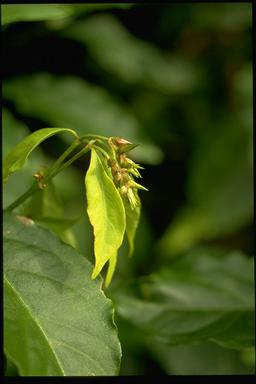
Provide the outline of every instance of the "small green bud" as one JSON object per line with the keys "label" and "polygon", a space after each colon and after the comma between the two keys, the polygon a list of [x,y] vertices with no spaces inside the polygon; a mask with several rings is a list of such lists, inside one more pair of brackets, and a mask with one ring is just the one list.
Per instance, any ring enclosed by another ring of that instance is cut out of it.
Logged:
{"label": "small green bud", "polygon": [[128,190],[128,186],[127,188],[124,184],[120,189],[121,190],[119,190],[122,195],[127,195]]}
{"label": "small green bud", "polygon": [[130,180],[128,183],[128,185],[129,187],[143,190],[148,191],[148,189],[141,185],[137,183],[133,180]]}
{"label": "small green bud", "polygon": [[136,207],[139,203],[136,197],[131,188],[128,188],[127,195],[129,201],[131,206],[132,210],[136,208]]}
{"label": "small green bud", "polygon": [[142,177],[138,170],[135,168],[129,168],[127,171],[132,174],[136,177],[141,178]]}
{"label": "small green bud", "polygon": [[144,168],[140,166],[140,165],[136,163],[125,155],[126,154],[121,154],[120,157],[120,164],[125,167],[128,168],[144,169]]}

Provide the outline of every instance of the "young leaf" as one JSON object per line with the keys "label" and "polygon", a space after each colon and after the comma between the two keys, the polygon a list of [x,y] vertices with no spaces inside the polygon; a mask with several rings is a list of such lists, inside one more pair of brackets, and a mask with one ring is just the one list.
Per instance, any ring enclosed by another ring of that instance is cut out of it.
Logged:
{"label": "young leaf", "polygon": [[70,129],[64,128],[44,128],[34,132],[25,138],[20,142],[8,153],[3,162],[3,181],[6,182],[10,174],[14,172],[19,170],[24,164],[26,160],[31,153],[41,142],[54,135],[63,132],[68,132],[72,134],[77,137],[76,131]]}
{"label": "young leaf", "polygon": [[107,272],[105,282],[105,286],[108,287],[111,281],[116,267],[117,259],[117,254],[115,254],[109,259],[109,263]]}
{"label": "young leaf", "polygon": [[4,213],[4,293],[4,347],[6,355],[19,368],[19,373],[23,376],[98,376],[117,375],[120,363],[121,351],[115,327],[113,323],[113,307],[110,300],[105,297],[101,289],[101,278],[91,281],[90,274],[93,266],[71,247],[63,244],[58,238],[46,230],[37,227],[33,222],[19,219],[12,213]]}
{"label": "young leaf", "polygon": [[106,262],[116,255],[117,252],[122,243],[125,231],[125,212],[123,203],[119,193],[112,180],[107,174],[102,163],[100,158],[95,150],[92,147],[90,165],[85,178],[86,193],[88,205],[87,210],[89,218],[94,230],[95,242],[94,241],[95,264],[92,276],[93,279],[99,274]]}

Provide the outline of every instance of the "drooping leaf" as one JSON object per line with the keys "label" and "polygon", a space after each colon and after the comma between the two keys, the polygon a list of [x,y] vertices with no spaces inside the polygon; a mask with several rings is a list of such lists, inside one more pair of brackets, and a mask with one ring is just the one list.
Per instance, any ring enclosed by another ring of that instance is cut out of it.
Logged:
{"label": "drooping leaf", "polygon": [[129,247],[129,255],[130,257],[133,253],[134,249],[134,243],[136,232],[139,222],[141,210],[141,203],[137,192],[133,192],[136,193],[136,197],[139,203],[134,209],[131,209],[131,206],[127,199],[123,199],[124,203],[126,218],[126,233],[128,241]]}
{"label": "drooping leaf", "polygon": [[3,162],[3,178],[4,182],[6,182],[10,174],[14,172],[19,170],[24,164],[26,160],[33,150],[43,141],[52,136],[63,132],[67,132],[73,134],[76,138],[77,136],[76,132],[71,129],[63,128],[44,128],[34,132],[25,138],[20,142],[8,153]]}
{"label": "drooping leaf", "polygon": [[89,168],[86,174],[85,181],[87,201],[88,205],[87,210],[90,221],[93,227],[95,240],[94,245],[95,261],[95,265],[92,276],[93,279],[99,274],[106,262],[115,256],[123,241],[125,230],[125,213],[123,203],[119,193],[112,180],[106,172],[100,158],[95,150],[91,149],[91,159]]}
{"label": "drooping leaf", "polygon": [[117,254],[114,254],[109,260],[108,268],[105,280],[105,286],[108,287],[111,281],[116,267],[117,259]]}
{"label": "drooping leaf", "polygon": [[197,251],[172,262],[158,273],[139,283],[136,289],[137,294],[127,291],[121,292],[121,288],[112,294],[116,299],[116,308],[119,314],[137,326],[148,336],[155,337],[160,341],[171,345],[186,344],[205,341],[213,341],[225,347],[237,349],[248,348],[254,344],[254,301],[253,278],[253,262],[237,251],[227,255],[215,255],[206,250],[201,252]]}
{"label": "drooping leaf", "polygon": [[45,73],[33,74],[35,75],[17,77],[5,81],[3,85],[3,96],[8,100],[14,102],[16,107],[19,112],[40,119],[53,126],[68,127],[75,129],[77,133],[81,135],[90,133],[108,136],[117,136],[124,137],[133,142],[142,144],[135,149],[136,159],[154,164],[159,163],[162,159],[162,152],[155,144],[146,139],[142,139],[139,134],[139,123],[137,119],[127,106],[116,100],[104,89],[88,83],[80,78],[69,76],[58,77]]}
{"label": "drooping leaf", "polygon": [[[33,180],[32,175],[43,165],[47,163],[45,156],[42,152],[40,147],[37,147],[33,153],[33,156],[31,156],[30,161],[25,163],[22,169],[22,171],[17,173],[15,178],[9,178],[7,183],[3,184],[3,209],[14,201],[21,195],[30,187]],[[10,111],[5,108],[4,107],[2,115],[2,147],[3,159],[13,148],[13,147],[31,133],[25,124],[15,118],[10,112]]]}
{"label": "drooping leaf", "polygon": [[71,247],[63,244],[54,235],[43,229],[38,228],[32,221],[22,217],[17,217],[11,213],[4,213],[4,344],[5,352],[9,359],[14,362],[22,376],[70,376],[117,375],[120,362],[120,347],[115,327],[112,322],[113,310],[111,303],[104,295],[101,289],[101,279],[91,280],[90,276],[92,268],[91,264]]}

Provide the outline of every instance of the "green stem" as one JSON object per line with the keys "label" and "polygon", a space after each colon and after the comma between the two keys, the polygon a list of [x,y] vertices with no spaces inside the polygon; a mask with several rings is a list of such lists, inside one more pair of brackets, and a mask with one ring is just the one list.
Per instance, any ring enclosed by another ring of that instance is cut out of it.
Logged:
{"label": "green stem", "polygon": [[[48,174],[46,176],[43,181],[45,183],[51,180],[53,177],[66,168],[76,160],[90,150],[90,146],[88,145],[81,150],[75,155],[65,163],[61,164],[66,157],[69,155],[78,143],[76,141],[76,145],[73,142],[72,144],[58,159],[54,164],[52,168]],[[12,210],[21,204],[26,200],[33,194],[40,190],[37,183],[33,183],[33,185],[22,195],[5,209],[5,211],[10,211]]]}
{"label": "green stem", "polygon": [[86,134],[80,137],[81,140],[85,138],[85,139],[89,139],[92,140],[96,138],[96,139],[100,139],[103,140],[108,141],[108,138],[104,136],[92,134]]}
{"label": "green stem", "polygon": [[15,208],[21,204],[34,193],[40,190],[37,183],[35,181],[30,188],[22,195],[6,208],[4,211],[11,211]]}
{"label": "green stem", "polygon": [[[65,163],[60,166],[57,170],[50,174],[51,178],[55,176],[56,174],[60,172],[66,168],[79,158],[89,151],[91,149],[88,145],[81,150],[75,155]],[[45,181],[48,181],[46,176]]]}
{"label": "green stem", "polygon": [[80,143],[80,142],[81,141],[76,139],[67,149],[55,162],[51,168],[51,169],[50,173],[54,173],[60,166],[66,158]]}
{"label": "green stem", "polygon": [[94,143],[93,147],[100,151],[104,156],[105,157],[108,159],[110,158],[109,154],[102,148],[99,146],[95,144]]}

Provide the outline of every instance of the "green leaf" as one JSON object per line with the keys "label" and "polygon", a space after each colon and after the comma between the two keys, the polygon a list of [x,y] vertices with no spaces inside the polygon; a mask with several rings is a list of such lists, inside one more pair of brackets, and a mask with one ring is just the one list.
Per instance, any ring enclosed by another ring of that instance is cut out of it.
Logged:
{"label": "green leaf", "polygon": [[125,209],[126,219],[126,233],[128,241],[129,247],[129,255],[130,257],[133,253],[134,249],[134,241],[136,233],[136,232],[139,222],[141,210],[141,203],[137,192],[133,192],[136,193],[136,197],[139,203],[133,210],[128,200],[125,197],[123,200]]}
{"label": "green leaf", "polygon": [[25,208],[24,215],[32,217],[34,219],[38,219],[45,217],[60,218],[63,214],[62,204],[58,192],[55,187],[53,179],[47,182],[46,188],[39,190],[33,194]]}
{"label": "green leaf", "polygon": [[17,376],[15,377],[19,376],[19,373],[16,366],[8,359],[6,359],[6,366],[4,374],[6,376]]}
{"label": "green leaf", "polygon": [[22,21],[39,21],[57,19],[66,17],[72,14],[72,9],[69,5],[61,4],[10,4],[6,5],[1,5],[1,17],[2,25]]}
{"label": "green leaf", "polygon": [[[9,178],[8,183],[3,184],[3,209],[9,205],[24,193],[31,185],[33,179],[32,176],[42,165],[47,163],[47,160],[43,154],[40,147],[37,147],[33,153],[33,156],[31,156],[30,161],[25,164],[21,171],[16,174],[14,178]],[[30,134],[29,129],[20,121],[14,118],[12,114],[8,110],[4,108],[2,116],[2,137],[3,139],[2,144],[2,148],[3,158],[10,152],[15,145],[16,145],[23,139]]]}
{"label": "green leaf", "polygon": [[106,262],[115,256],[122,243],[125,231],[125,213],[123,203],[119,193],[112,180],[107,174],[102,163],[100,158],[95,150],[92,148],[90,165],[85,178],[86,193],[88,205],[87,210],[89,218],[94,230],[95,244],[94,242],[95,264],[92,276],[93,279],[99,274]]}
{"label": "green leaf", "polygon": [[108,287],[111,281],[116,267],[117,261],[117,254],[115,254],[109,259],[109,263],[107,272],[105,282],[105,286]]}
{"label": "green leaf", "polygon": [[239,252],[234,252],[227,255],[215,255],[206,250],[201,250],[175,260],[158,273],[142,280],[138,285],[133,293],[128,291],[121,293],[120,289],[113,293],[116,298],[116,308],[119,314],[133,323],[149,336],[155,337],[160,341],[173,345],[207,341],[213,341],[225,347],[237,349],[247,348],[254,345],[254,300],[253,277],[253,262]]}
{"label": "green leaf", "polygon": [[72,248],[62,243],[54,235],[43,229],[38,228],[31,220],[8,213],[4,213],[4,306],[4,346],[7,357],[16,364],[22,376],[66,376],[117,375],[120,362],[120,346],[113,320],[113,308],[110,301],[105,297],[101,288],[101,279],[91,280],[90,276],[92,268],[91,264],[81,255]]}
{"label": "green leaf", "polygon": [[50,180],[47,184],[46,188],[38,190],[37,192],[33,194],[28,203],[24,205],[23,209],[22,214],[31,218],[43,227],[52,230],[56,234],[66,243],[71,245],[75,248],[77,248],[77,243],[75,238],[70,228],[73,225],[80,219],[78,218],[67,218],[64,212],[63,205],[58,191],[55,187],[53,180]]}
{"label": "green leaf", "polygon": [[77,136],[76,132],[70,129],[64,128],[44,128],[34,132],[26,137],[13,148],[8,154],[5,158],[3,162],[3,178],[4,182],[6,182],[10,174],[20,169],[24,164],[26,160],[31,153],[41,142],[54,135],[63,132],[67,132],[72,133],[76,138]]}

